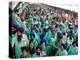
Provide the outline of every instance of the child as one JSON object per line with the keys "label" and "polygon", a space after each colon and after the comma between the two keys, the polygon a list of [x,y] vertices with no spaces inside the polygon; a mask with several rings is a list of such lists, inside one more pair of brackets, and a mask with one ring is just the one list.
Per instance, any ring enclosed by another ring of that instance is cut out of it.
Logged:
{"label": "child", "polygon": [[28,47],[21,47],[22,53],[21,58],[27,58],[28,56]]}

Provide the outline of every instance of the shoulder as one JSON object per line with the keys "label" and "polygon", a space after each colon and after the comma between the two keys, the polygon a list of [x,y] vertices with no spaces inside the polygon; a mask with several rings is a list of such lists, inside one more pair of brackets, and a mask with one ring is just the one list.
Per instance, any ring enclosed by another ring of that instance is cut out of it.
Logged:
{"label": "shoulder", "polygon": [[27,35],[26,34],[22,34],[23,39],[24,38],[27,38]]}

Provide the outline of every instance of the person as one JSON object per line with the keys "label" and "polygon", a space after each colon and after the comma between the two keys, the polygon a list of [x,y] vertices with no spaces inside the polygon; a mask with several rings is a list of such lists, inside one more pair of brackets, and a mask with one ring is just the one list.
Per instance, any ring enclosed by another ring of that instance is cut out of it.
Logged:
{"label": "person", "polygon": [[64,48],[67,49],[67,45],[68,47],[67,42],[67,33],[66,32],[62,32],[63,36],[62,43]]}
{"label": "person", "polygon": [[72,44],[72,46],[71,44],[68,50],[68,55],[77,55],[78,53],[77,41],[76,43],[75,40]]}
{"label": "person", "polygon": [[21,47],[21,49],[22,53],[21,58],[27,58],[29,54],[28,53],[28,47],[24,46],[25,47]]}
{"label": "person", "polygon": [[61,45],[62,44],[63,34],[61,32],[57,32],[57,38],[55,43],[55,47],[58,49]]}
{"label": "person", "polygon": [[16,48],[12,47],[12,40],[15,36],[16,38],[17,32],[17,30],[18,26],[14,24],[15,25],[10,25],[9,28],[10,26],[9,31],[9,57],[14,58],[15,58],[15,49]]}
{"label": "person", "polygon": [[[9,33],[10,31],[9,38],[9,42],[11,57],[14,58],[28,58],[37,57],[54,56],[59,56],[70,55],[74,54],[72,55],[77,55],[78,53],[78,33],[77,28],[78,30],[78,25],[77,21],[78,22],[77,18],[72,17],[71,19],[70,17],[68,15],[72,16],[73,14],[75,17],[76,13],[75,15],[71,12],[71,13],[71,15],[70,14],[69,14],[64,10],[62,11],[58,11],[56,8],[56,10],[48,7],[47,5],[47,8],[44,4],[40,4],[39,3],[38,8],[36,4],[32,4],[23,2],[19,3],[15,8],[15,9],[12,10],[10,7],[9,11],[10,9],[9,18],[10,29]],[[68,14],[67,17],[66,15],[65,17],[66,12]],[[42,7],[40,6],[44,5],[44,7]],[[74,20],[76,21],[73,21]],[[74,42],[76,43],[73,43]]]}
{"label": "person", "polygon": [[27,17],[27,13],[23,10],[20,14],[19,12],[19,16],[21,20],[21,24],[20,22],[21,27],[25,28],[24,29],[24,32],[26,32],[27,28],[26,30],[27,26],[26,27],[28,19]]}
{"label": "person", "polygon": [[73,31],[70,31],[69,36],[68,38],[67,36],[67,41],[68,47],[70,44],[71,46],[74,40],[73,37],[74,36]]}
{"label": "person", "polygon": [[21,18],[19,17],[19,13],[20,14],[18,9],[15,10],[11,13],[9,17],[10,17],[10,20],[8,21],[12,21],[12,24],[15,24],[19,26],[20,28],[21,26]]}
{"label": "person", "polygon": [[15,45],[15,54],[16,58],[20,58],[21,54],[22,54],[21,47],[25,46],[29,46],[29,41],[27,37],[23,32],[24,32],[24,29],[20,27],[17,29],[17,36],[12,39],[12,49]]}
{"label": "person", "polygon": [[[35,39],[37,42],[38,44],[40,42],[40,38],[39,35],[38,30],[35,29],[34,33],[35,35]],[[36,26],[36,28],[37,28],[37,27]]]}
{"label": "person", "polygon": [[[51,30],[52,35],[49,41],[49,45],[46,46],[47,50],[46,48],[47,54],[49,56],[55,56],[56,50],[55,46],[56,40],[57,36],[56,38],[57,34],[57,31],[54,29]],[[53,52],[53,53],[52,54],[52,52]]]}
{"label": "person", "polygon": [[33,42],[34,44],[34,48],[35,50],[38,45],[38,41],[36,41],[35,36],[36,35],[32,33],[31,35],[30,33],[30,39],[29,43]]}
{"label": "person", "polygon": [[75,28],[73,34],[74,32],[74,37],[75,35],[74,40],[74,41],[78,41],[78,26],[73,27]]}
{"label": "person", "polygon": [[62,44],[63,43],[64,44],[66,44],[67,40],[66,42],[67,37],[67,33],[66,32],[62,32],[63,36]]}
{"label": "person", "polygon": [[64,48],[62,44],[59,49],[57,51],[55,55],[58,56],[63,56],[68,55],[68,53]]}
{"label": "person", "polygon": [[47,30],[46,34],[44,38],[45,39],[47,44],[49,44],[49,41],[51,37],[52,33],[51,34],[51,30],[50,26]]}
{"label": "person", "polygon": [[51,30],[52,35],[49,42],[50,45],[55,45],[56,40],[57,36],[56,38],[57,34],[57,31],[54,29]]}
{"label": "person", "polygon": [[29,52],[31,58],[35,52],[34,45],[34,44],[35,43],[31,42],[29,48]]}
{"label": "person", "polygon": [[46,46],[47,48],[46,44],[46,40],[45,40],[43,35],[41,35],[40,38],[41,38],[40,43],[41,49],[42,47],[42,51],[44,54],[45,57],[47,55],[46,50]]}
{"label": "person", "polygon": [[10,26],[9,32],[9,36],[10,40],[9,38],[10,41],[8,42],[12,43],[12,39],[17,35],[17,31],[18,25],[14,24]]}

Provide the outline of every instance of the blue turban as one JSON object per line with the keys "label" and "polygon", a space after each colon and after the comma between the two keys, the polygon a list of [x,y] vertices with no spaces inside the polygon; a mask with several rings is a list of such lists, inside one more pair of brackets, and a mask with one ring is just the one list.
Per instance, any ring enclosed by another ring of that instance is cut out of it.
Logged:
{"label": "blue turban", "polygon": [[43,38],[40,42],[41,44],[44,43],[46,44],[46,40],[44,39]]}
{"label": "blue turban", "polygon": [[20,27],[16,30],[19,31],[22,33],[24,32],[24,28]]}

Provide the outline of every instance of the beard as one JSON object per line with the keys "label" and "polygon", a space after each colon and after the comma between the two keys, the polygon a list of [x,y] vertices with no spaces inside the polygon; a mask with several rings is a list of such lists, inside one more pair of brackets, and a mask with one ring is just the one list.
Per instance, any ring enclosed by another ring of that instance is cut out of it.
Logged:
{"label": "beard", "polygon": [[14,34],[17,32],[15,31],[13,32],[11,33]]}
{"label": "beard", "polygon": [[18,35],[17,39],[19,43],[21,41],[22,35]]}

